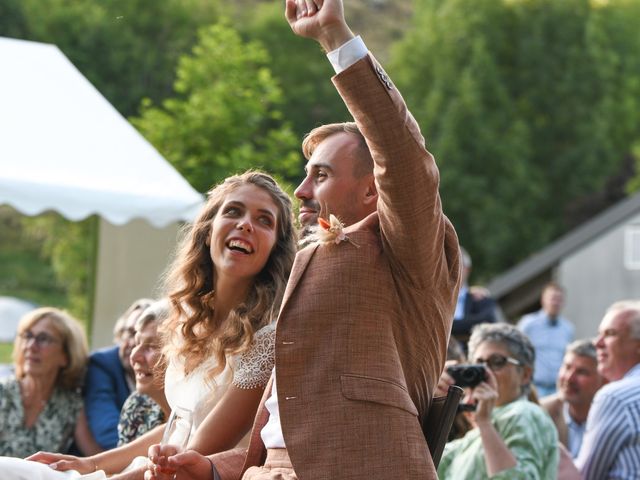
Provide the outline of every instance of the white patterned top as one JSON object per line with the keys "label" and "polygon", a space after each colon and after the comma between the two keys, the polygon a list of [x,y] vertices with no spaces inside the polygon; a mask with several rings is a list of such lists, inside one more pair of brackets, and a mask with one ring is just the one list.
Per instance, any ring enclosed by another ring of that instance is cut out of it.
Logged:
{"label": "white patterned top", "polygon": [[251,348],[237,357],[237,365],[234,372],[233,383],[237,388],[248,389],[267,386],[275,360],[275,323],[272,323],[257,331],[254,336],[254,342]]}
{"label": "white patterned top", "polygon": [[207,378],[207,374],[215,366],[215,358],[209,358],[186,376],[184,372],[184,365],[181,358],[174,358],[170,360],[165,377],[165,394],[172,409],[178,406],[191,410],[193,414],[193,428],[196,429],[221,398],[231,384],[239,388],[247,389],[266,386],[274,365],[275,335],[275,324],[270,324],[257,331],[254,336],[254,341],[251,347],[244,353],[228,357],[226,368],[212,379]]}

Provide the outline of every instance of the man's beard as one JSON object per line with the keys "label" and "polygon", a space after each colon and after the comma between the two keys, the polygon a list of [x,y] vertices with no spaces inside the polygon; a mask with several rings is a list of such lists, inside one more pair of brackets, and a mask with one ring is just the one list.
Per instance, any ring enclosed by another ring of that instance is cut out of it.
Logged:
{"label": "man's beard", "polygon": [[309,235],[313,232],[314,227],[317,226],[317,223],[313,223],[315,224],[310,224],[302,225],[300,230],[299,233],[299,238],[302,242]]}

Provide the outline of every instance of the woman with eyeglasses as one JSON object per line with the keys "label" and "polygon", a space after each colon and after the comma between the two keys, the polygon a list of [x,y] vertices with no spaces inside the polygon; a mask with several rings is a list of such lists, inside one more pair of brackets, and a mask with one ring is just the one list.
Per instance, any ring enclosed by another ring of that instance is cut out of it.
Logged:
{"label": "woman with eyeglasses", "polygon": [[80,324],[68,314],[55,308],[39,308],[25,315],[19,322],[13,352],[15,375],[0,380],[0,455],[12,457],[23,457],[41,450],[57,452],[66,452],[74,438],[79,449],[87,456],[101,450],[90,433],[84,412],[80,386],[84,376],[88,355],[86,337]]}
{"label": "woman with eyeglasses", "polygon": [[[473,329],[469,342],[469,359],[471,363],[485,365],[485,379],[476,386],[469,389],[463,402],[475,406],[474,411],[469,413],[469,419],[474,428],[468,431],[464,437],[447,444],[437,471],[441,479],[556,479],[558,464],[558,439],[556,430],[550,418],[538,405],[527,398],[530,390],[535,354],[532,344],[524,334],[511,325],[500,323],[496,324],[480,324]],[[454,379],[444,372],[435,395],[445,394],[448,386],[454,384]]]}

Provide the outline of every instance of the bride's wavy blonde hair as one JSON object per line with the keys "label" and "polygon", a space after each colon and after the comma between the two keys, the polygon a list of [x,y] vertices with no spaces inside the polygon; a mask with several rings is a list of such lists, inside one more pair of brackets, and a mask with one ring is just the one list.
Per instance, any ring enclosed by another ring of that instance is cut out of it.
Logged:
{"label": "bride's wavy blonde hair", "polygon": [[[187,227],[183,239],[178,247],[176,256],[165,279],[165,290],[169,299],[171,310],[169,317],[160,328],[163,344],[164,362],[176,356],[184,359],[185,372],[190,372],[206,359],[213,356],[216,360],[215,365],[208,373],[208,378],[212,378],[226,368],[226,355],[245,351],[252,342],[255,331],[275,320],[279,311],[287,280],[296,252],[296,241],[291,200],[270,175],[256,171],[249,171],[242,174],[229,177],[208,192],[208,199],[201,213],[192,225]],[[263,270],[256,275],[253,285],[245,301],[234,309],[225,320],[214,323],[215,295],[213,288],[215,284],[215,271],[207,242],[210,237],[213,220],[225,199],[232,192],[243,185],[255,185],[268,193],[277,207],[277,237],[275,245]],[[183,340],[176,343],[178,331]]]}

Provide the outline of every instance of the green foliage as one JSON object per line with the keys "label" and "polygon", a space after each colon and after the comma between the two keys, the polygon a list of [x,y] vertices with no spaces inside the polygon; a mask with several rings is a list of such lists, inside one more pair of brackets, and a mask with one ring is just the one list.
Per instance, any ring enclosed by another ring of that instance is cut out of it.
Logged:
{"label": "green foliage", "polygon": [[70,222],[55,214],[49,213],[34,217],[25,217],[7,206],[0,208],[0,265],[0,295],[18,297],[43,306],[52,306],[68,310],[77,318],[83,321],[88,318],[91,285],[93,273],[92,236],[94,232],[95,224],[91,219],[80,222]]}
{"label": "green foliage", "polygon": [[0,364],[4,363],[7,364],[12,363],[12,358],[13,344],[11,343],[0,343]]}
{"label": "green foliage", "polygon": [[183,56],[179,62],[175,87],[176,96],[163,101],[159,108],[147,99],[142,105],[141,116],[131,121],[187,179],[198,191],[205,191],[231,173],[251,168],[260,168],[289,179],[298,174],[298,143],[279,108],[282,103],[282,92],[268,67],[269,63],[268,52],[257,41],[243,42],[237,32],[223,22],[200,30],[198,44],[194,47],[191,55]]}
{"label": "green foliage", "polygon": [[78,68],[123,115],[127,116],[135,113],[141,99],[146,96],[158,101],[170,94],[177,58],[193,44],[198,27],[214,21],[217,17],[217,2],[210,0],[101,0],[73,0],[9,0],[9,12],[23,27],[18,29],[11,20],[4,21],[0,15],[0,34],[56,44]]}
{"label": "green foliage", "polygon": [[0,296],[15,296],[42,305],[66,306],[65,289],[57,283],[56,276],[47,256],[42,251],[40,237],[31,234],[23,229],[23,221],[21,215],[11,208],[4,206],[0,208],[0,266]]}
{"label": "green foliage", "polygon": [[[270,68],[284,92],[281,109],[286,119],[290,121],[300,144],[304,135],[314,128],[323,124],[350,120],[350,115],[336,91],[330,79],[334,71],[315,42],[294,35],[284,17],[282,3],[271,2],[240,11],[237,23],[244,37],[258,40],[268,49],[271,59]],[[296,174],[300,176],[303,168],[299,166]]]}
{"label": "green foliage", "polygon": [[27,29],[26,20],[21,5],[22,0],[2,0],[0,3],[0,35],[13,38],[25,38],[27,34]]}
{"label": "green foliage", "polygon": [[60,305],[81,321],[88,319],[90,314],[90,302],[94,274],[94,253],[96,229],[95,216],[79,222],[69,221],[54,213],[48,213],[34,217],[23,217],[22,222],[25,233],[39,243],[41,254],[48,259],[55,276],[54,285],[59,289],[63,289],[66,298],[64,304]]}
{"label": "green foliage", "polygon": [[571,205],[575,200],[602,190],[608,178],[617,172],[640,128],[640,31],[637,26],[639,0],[594,3],[586,0],[509,0],[445,1],[421,0],[417,4],[414,26],[394,49],[394,61],[390,70],[422,127],[425,137],[441,168],[441,188],[445,210],[455,224],[462,243],[473,253],[475,270],[487,278],[542,247],[572,226]]}

